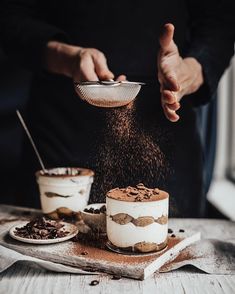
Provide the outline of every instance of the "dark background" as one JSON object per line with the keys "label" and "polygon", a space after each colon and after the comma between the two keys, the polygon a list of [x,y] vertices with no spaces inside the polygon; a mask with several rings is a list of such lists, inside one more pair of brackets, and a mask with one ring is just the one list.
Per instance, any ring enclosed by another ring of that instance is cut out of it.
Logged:
{"label": "dark background", "polygon": [[1,203],[13,204],[16,202],[17,192],[17,186],[20,170],[20,161],[21,155],[23,134],[22,133],[22,129],[17,119],[15,111],[18,108],[23,111],[24,111],[29,95],[29,91],[31,76],[29,72],[20,68],[9,61],[0,48],[0,173],[1,195]]}
{"label": "dark background", "polygon": [[[23,163],[21,160],[22,145],[23,139],[23,131],[15,112],[18,108],[24,115],[28,99],[29,99],[31,76],[30,72],[19,67],[8,59],[0,48],[0,167],[1,203],[9,204],[13,205],[17,203],[17,190],[20,177],[20,168]],[[205,187],[208,191],[212,175],[214,162],[216,135],[216,99],[213,99],[209,105],[197,108],[198,120],[198,126],[201,134],[202,144],[204,148],[205,160],[204,174],[205,180]],[[207,217],[223,217],[221,214],[208,204],[207,205]]]}

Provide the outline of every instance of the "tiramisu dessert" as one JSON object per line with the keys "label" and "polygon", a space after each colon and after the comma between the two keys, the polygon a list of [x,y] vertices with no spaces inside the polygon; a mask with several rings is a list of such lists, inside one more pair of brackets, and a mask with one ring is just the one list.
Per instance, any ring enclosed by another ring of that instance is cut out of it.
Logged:
{"label": "tiramisu dessert", "polygon": [[110,242],[116,247],[123,250],[138,252],[149,252],[158,251],[167,246],[168,220],[169,194],[157,188],[152,189],[144,186],[144,184],[140,183],[136,187],[116,188],[109,191],[106,196],[107,214],[107,235]]}
{"label": "tiramisu dessert", "polygon": [[44,171],[38,171],[36,174],[37,181],[39,186],[41,203],[43,213],[51,218],[56,219],[70,217],[74,214],[82,210],[87,206],[89,198],[92,183],[93,183],[94,172],[92,170],[83,168],[54,168]]}

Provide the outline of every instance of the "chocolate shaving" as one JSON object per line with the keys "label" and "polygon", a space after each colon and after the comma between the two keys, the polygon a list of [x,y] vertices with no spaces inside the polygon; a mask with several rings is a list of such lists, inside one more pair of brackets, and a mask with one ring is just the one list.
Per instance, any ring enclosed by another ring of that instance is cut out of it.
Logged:
{"label": "chocolate shaving", "polygon": [[167,192],[162,191],[157,188],[153,188],[155,189],[145,187],[143,183],[141,183],[133,187],[129,186],[126,188],[116,188],[111,190],[107,193],[107,197],[109,197],[115,199],[126,201],[140,202],[145,201],[143,202],[152,201],[157,201],[166,199],[168,196]]}
{"label": "chocolate shaving", "polygon": [[49,239],[54,239],[64,237],[70,233],[68,232],[63,230],[64,225],[59,222],[47,219],[44,217],[40,217],[42,218],[37,218],[31,221],[24,226],[20,228],[16,227],[15,232],[14,230],[15,235],[21,237],[31,239],[44,239],[42,240]]}

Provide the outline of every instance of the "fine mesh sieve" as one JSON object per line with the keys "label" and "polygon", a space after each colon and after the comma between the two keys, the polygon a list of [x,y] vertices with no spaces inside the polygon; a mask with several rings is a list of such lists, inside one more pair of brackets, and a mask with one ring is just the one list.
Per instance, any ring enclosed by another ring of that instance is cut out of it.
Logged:
{"label": "fine mesh sieve", "polygon": [[141,88],[144,83],[139,82],[119,81],[99,81],[95,82],[90,82],[74,83],[76,91],[80,98],[85,101],[92,105],[100,107],[118,107],[123,106],[128,104],[135,99]]}

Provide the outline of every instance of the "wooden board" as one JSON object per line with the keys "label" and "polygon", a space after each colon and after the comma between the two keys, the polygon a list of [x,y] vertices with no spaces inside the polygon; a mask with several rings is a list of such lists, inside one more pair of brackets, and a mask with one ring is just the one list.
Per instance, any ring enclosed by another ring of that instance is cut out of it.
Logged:
{"label": "wooden board", "polygon": [[[68,293],[72,294],[83,293],[95,294],[97,293],[116,294],[125,293],[131,294],[133,293],[138,294],[163,293],[161,294],[175,293],[179,294],[192,293],[199,294],[204,293],[229,294],[235,293],[235,275],[225,275],[205,274],[191,267],[187,267],[167,273],[156,273],[148,279],[143,281],[125,278],[118,280],[113,280],[111,275],[102,274],[97,276],[71,274],[67,273],[48,272],[42,269],[29,266],[29,264],[21,263],[16,263],[0,275],[1,293],[8,294],[31,294],[33,289],[34,294]],[[235,234],[235,223],[230,221],[218,219],[178,219],[169,219],[170,228],[173,223],[179,228],[183,228],[188,231],[192,230],[201,231],[202,238],[215,238],[222,241],[228,239],[234,238]],[[14,223],[13,219],[18,221],[24,219],[24,213],[31,213],[37,211],[20,207],[4,205],[0,205],[0,233],[11,227]],[[96,287],[90,286],[91,281],[95,279],[99,280],[99,284]],[[9,222],[5,222],[6,219],[13,221]]]}
{"label": "wooden board", "polygon": [[[105,245],[107,240],[105,238],[100,242],[84,242],[79,240],[75,241],[68,241],[57,244],[45,245],[33,245],[19,242],[10,237],[7,230],[0,235],[0,244],[6,247],[17,251],[25,255],[31,256],[54,262],[76,267],[80,268],[87,271],[94,271],[103,272],[143,280],[150,276],[164,264],[170,260],[175,258],[179,253],[183,249],[194,242],[200,239],[200,233],[189,231],[182,233],[179,232],[179,228],[171,226],[176,237],[169,236],[168,241],[168,247],[159,253],[144,255],[125,255],[116,253],[107,249]],[[82,255],[85,251],[88,255]]]}

